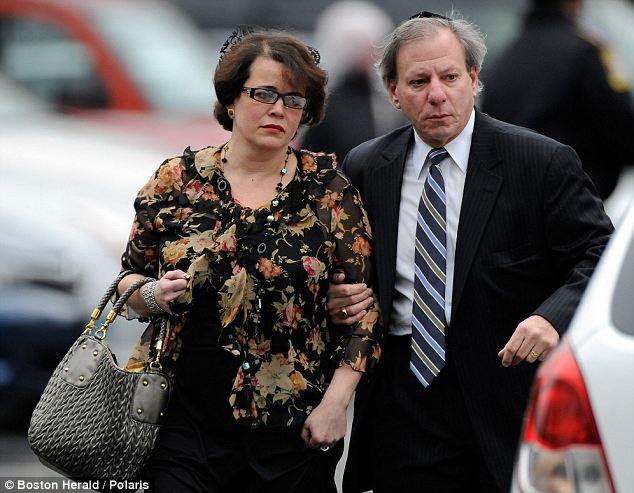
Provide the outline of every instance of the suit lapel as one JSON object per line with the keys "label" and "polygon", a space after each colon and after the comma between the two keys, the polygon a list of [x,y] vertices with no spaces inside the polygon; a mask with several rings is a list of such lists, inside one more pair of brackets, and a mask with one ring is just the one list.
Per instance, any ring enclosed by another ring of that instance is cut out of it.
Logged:
{"label": "suit lapel", "polygon": [[503,181],[502,177],[492,170],[499,162],[495,142],[495,126],[491,119],[477,111],[469,158],[457,235],[456,255],[454,270],[454,281],[452,299],[452,319],[457,312],[466,279]]}
{"label": "suit lapel", "polygon": [[413,137],[413,131],[410,126],[409,131],[403,132],[385,149],[365,178],[364,189],[366,193],[366,201],[371,211],[374,243],[378,291],[384,324],[389,324],[395,278],[398,226],[401,190],[404,166],[408,148]]}

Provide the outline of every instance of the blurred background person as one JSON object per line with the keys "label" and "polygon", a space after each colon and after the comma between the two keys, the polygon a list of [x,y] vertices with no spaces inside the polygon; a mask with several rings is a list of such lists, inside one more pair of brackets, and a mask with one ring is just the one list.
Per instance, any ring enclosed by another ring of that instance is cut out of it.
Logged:
{"label": "blurred background person", "polygon": [[348,151],[360,143],[382,134],[401,124],[400,114],[394,110],[383,95],[380,82],[373,69],[375,58],[375,46],[394,26],[389,16],[377,6],[369,2],[352,0],[333,3],[325,8],[317,19],[315,31],[315,44],[322,52],[322,60],[329,74],[331,91],[324,121],[319,125],[308,129],[301,144],[304,148],[335,153],[340,161],[344,158]]}
{"label": "blurred background person", "polygon": [[572,146],[579,154],[585,170],[589,174],[603,199],[610,195],[624,166],[634,163],[634,117],[627,79],[617,66],[614,54],[589,31],[578,22],[578,16],[583,4],[582,0],[533,0],[524,20],[524,30],[484,75],[485,89],[482,110],[496,118],[529,128]]}

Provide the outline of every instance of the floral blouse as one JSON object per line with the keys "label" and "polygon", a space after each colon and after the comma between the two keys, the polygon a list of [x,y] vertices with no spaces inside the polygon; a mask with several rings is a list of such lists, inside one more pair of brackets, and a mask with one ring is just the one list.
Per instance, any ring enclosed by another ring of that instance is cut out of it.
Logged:
{"label": "floral blouse", "polygon": [[[237,370],[228,401],[235,419],[251,427],[300,424],[319,403],[336,369],[345,362],[358,371],[367,371],[378,361],[381,352],[374,331],[380,312],[375,304],[360,322],[351,327],[331,326],[327,317],[326,298],[330,275],[336,270],[344,271],[348,281],[370,283],[370,227],[358,193],[344,175],[336,170],[335,156],[295,150],[298,164],[294,178],[273,200],[257,209],[243,207],[232,199],[230,185],[223,174],[219,147],[210,147],[197,151],[185,150],[183,156],[166,160],[139,193],[135,202],[136,216],[122,263],[123,267],[150,277],[161,277],[167,270],[180,269],[191,275],[186,292],[173,302],[169,338],[162,356],[164,365],[172,368],[189,333],[197,333],[235,356]],[[128,363],[128,369],[141,369],[148,354],[150,334],[145,333]]]}

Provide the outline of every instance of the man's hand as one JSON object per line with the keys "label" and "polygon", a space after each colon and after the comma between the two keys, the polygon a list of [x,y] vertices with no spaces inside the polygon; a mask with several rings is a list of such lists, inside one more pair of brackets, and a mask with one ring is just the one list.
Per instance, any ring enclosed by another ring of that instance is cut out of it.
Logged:
{"label": "man's hand", "polygon": [[351,325],[361,320],[366,314],[368,309],[374,302],[372,289],[369,289],[366,284],[361,283],[355,284],[342,284],[346,276],[342,273],[334,273],[331,279],[327,297],[327,310],[333,322],[338,324],[347,325]]}
{"label": "man's hand", "polygon": [[506,367],[512,365],[516,365],[523,361],[533,363],[537,360],[544,361],[553,348],[556,346],[559,340],[559,335],[555,329],[547,320],[542,317],[534,314],[520,323],[507,343],[498,355],[502,360],[502,365]]}

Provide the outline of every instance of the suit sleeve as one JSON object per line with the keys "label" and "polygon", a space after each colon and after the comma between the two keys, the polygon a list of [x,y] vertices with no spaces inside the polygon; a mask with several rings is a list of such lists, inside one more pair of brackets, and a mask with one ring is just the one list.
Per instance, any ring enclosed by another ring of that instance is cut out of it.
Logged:
{"label": "suit sleeve", "polygon": [[561,146],[553,154],[544,181],[543,217],[546,240],[554,262],[555,271],[559,273],[562,284],[533,312],[548,320],[560,334],[564,333],[568,326],[580,301],[581,297],[613,231],[613,227],[588,177],[581,169],[581,164],[574,150],[567,146]]}

